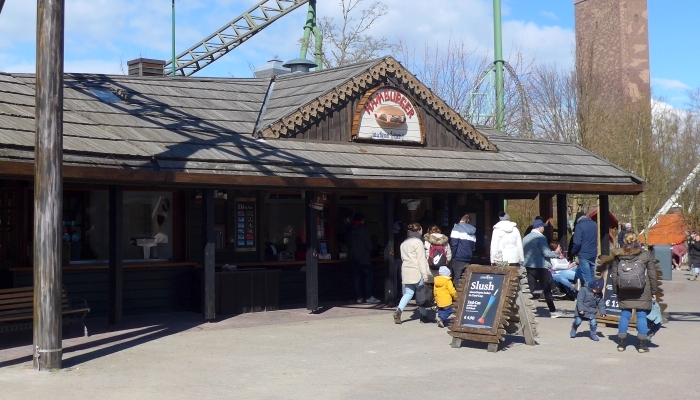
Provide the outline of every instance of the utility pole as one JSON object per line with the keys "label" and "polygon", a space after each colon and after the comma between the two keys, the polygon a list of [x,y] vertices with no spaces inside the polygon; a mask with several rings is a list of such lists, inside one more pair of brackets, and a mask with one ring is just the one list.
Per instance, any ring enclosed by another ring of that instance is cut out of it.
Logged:
{"label": "utility pole", "polygon": [[500,0],[493,0],[494,35],[494,51],[496,104],[496,128],[501,131],[505,130],[504,113],[505,109],[504,102],[504,62],[502,54],[502,40],[501,17],[501,5]]}
{"label": "utility pole", "polygon": [[317,25],[316,6],[316,0],[309,0],[309,6],[306,23],[304,27],[304,33],[301,47],[300,58],[305,59],[307,55],[307,51],[311,34],[313,33],[315,44],[314,55],[317,71],[323,69],[322,50],[322,36],[320,30]]}
{"label": "utility pole", "polygon": [[2,11],[2,9],[4,5],[5,0],[0,0],[0,14]]}
{"label": "utility pole", "polygon": [[62,272],[61,267],[61,235],[63,203],[62,182],[62,157],[64,42],[64,0],[37,0],[35,119],[34,234],[33,238],[34,288],[33,329],[34,358],[33,365],[36,370],[60,369],[62,365],[62,324],[61,301]]}
{"label": "utility pole", "polygon": [[176,64],[175,41],[175,0],[172,0],[172,36],[172,60],[173,60],[171,64],[172,76],[176,76]]}

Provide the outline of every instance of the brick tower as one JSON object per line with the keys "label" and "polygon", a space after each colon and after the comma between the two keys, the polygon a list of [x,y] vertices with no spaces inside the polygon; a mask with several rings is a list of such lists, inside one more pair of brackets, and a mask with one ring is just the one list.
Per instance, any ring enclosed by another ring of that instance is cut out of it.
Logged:
{"label": "brick tower", "polygon": [[578,71],[605,88],[604,92],[614,101],[650,99],[650,74],[647,0],[574,0],[576,40],[576,59]]}

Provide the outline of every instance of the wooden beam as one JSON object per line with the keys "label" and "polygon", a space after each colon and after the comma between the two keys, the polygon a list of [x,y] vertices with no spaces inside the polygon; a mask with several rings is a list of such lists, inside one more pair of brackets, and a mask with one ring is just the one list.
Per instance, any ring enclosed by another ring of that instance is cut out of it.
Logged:
{"label": "wooden beam", "polygon": [[62,331],[61,290],[62,284],[61,259],[62,199],[63,101],[64,5],[64,0],[37,0],[37,44],[35,110],[35,153],[34,174],[35,178],[34,231],[34,291],[33,345],[34,352],[33,365],[36,370],[53,370],[62,368]]}
{"label": "wooden beam", "polygon": [[[567,181],[563,182],[545,182],[518,180],[504,181],[471,180],[449,181],[405,179],[368,179],[289,176],[254,175],[240,175],[217,173],[172,172],[147,170],[89,167],[69,165],[64,167],[64,178],[81,182],[99,182],[113,184],[165,185],[181,187],[197,187],[202,185],[223,186],[241,186],[255,188],[269,187],[328,190],[356,190],[359,186],[364,189],[377,191],[390,190],[398,192],[434,191],[451,192],[488,192],[513,193],[538,193],[542,192],[580,194],[635,195],[644,192],[644,184],[628,183],[608,184]],[[30,178],[34,176],[32,164],[28,162],[18,162],[0,161],[1,176]]]}
{"label": "wooden beam", "polygon": [[116,326],[120,325],[122,321],[123,307],[123,247],[124,243],[123,230],[123,188],[120,186],[113,185],[109,187],[109,268],[108,279],[109,307],[108,324]]}
{"label": "wooden beam", "polygon": [[[385,247],[384,256],[384,269],[385,273],[384,286],[384,302],[389,304],[395,300],[397,296],[396,290],[397,286],[396,277],[396,272],[394,262],[394,258],[389,250],[393,249],[393,245],[391,248]],[[384,221],[384,239],[383,244],[386,246],[389,242],[393,243],[394,205],[395,202],[393,194],[384,193],[383,197]]]}
{"label": "wooden beam", "polygon": [[556,194],[557,204],[557,208],[556,212],[557,216],[557,220],[558,240],[561,246],[562,250],[568,251],[568,242],[569,238],[568,227],[568,223],[567,194]]}
{"label": "wooden beam", "polygon": [[215,235],[214,212],[214,189],[202,189],[202,247],[203,283],[203,315],[206,320],[215,319],[216,315],[215,304],[216,297],[215,284]]}
{"label": "wooden beam", "polygon": [[305,199],[306,243],[307,247],[306,254],[306,308],[312,313],[316,312],[319,308],[318,287],[318,263],[317,252],[318,246],[317,223],[318,211],[309,206],[313,200],[314,192],[310,191],[305,191]]}
{"label": "wooden beam", "polygon": [[600,229],[601,251],[601,255],[610,255],[610,226],[609,209],[610,211],[609,202],[609,197],[605,195],[601,195],[599,198],[599,202],[600,204],[598,212],[600,223],[599,227]]}

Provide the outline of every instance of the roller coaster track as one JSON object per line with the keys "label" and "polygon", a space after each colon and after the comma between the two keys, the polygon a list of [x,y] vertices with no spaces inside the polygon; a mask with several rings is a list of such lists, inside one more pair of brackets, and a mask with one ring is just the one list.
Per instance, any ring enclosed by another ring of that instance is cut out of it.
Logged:
{"label": "roller coaster track", "polygon": [[[179,55],[175,59],[175,74],[181,76],[190,76],[225,55],[280,18],[307,3],[310,0],[263,0],[207,37]],[[173,59],[165,64],[164,74],[169,74],[172,70]]]}

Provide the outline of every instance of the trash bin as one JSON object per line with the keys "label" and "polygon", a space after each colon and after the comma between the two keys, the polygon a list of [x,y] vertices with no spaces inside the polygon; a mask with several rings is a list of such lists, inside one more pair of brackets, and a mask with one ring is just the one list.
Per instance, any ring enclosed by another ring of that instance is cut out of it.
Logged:
{"label": "trash bin", "polygon": [[672,245],[664,245],[656,244],[651,247],[652,249],[654,259],[659,260],[658,270],[661,274],[661,279],[666,280],[672,280]]}

